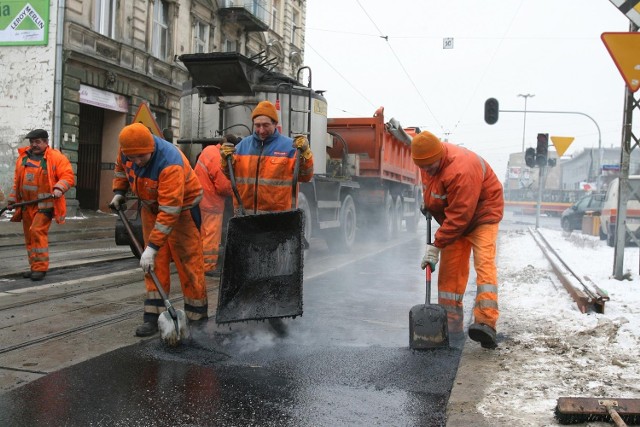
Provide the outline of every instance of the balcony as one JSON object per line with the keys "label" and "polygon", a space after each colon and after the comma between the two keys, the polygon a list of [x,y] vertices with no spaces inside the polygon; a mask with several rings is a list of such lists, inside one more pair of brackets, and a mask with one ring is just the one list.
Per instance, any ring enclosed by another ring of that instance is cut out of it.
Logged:
{"label": "balcony", "polygon": [[217,13],[227,22],[235,22],[244,27],[247,32],[267,31],[269,29],[267,5],[265,0],[218,0],[219,8]]}

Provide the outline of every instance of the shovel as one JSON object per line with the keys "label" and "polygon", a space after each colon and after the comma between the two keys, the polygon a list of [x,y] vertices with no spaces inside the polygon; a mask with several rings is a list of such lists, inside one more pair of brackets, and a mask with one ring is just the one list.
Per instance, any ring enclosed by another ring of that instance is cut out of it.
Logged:
{"label": "shovel", "polygon": [[218,295],[218,304],[216,312],[216,322],[220,324],[252,320],[277,319],[302,315],[303,249],[304,221],[303,210],[295,209],[299,155],[297,155],[294,170],[292,210],[261,214],[246,214],[236,184],[232,163],[228,162],[229,174],[232,188],[240,209],[240,215],[229,219],[225,247],[225,254]]}
{"label": "shovel", "polygon": [[[167,310],[159,315],[158,322],[158,327],[161,333],[161,337],[166,344],[171,347],[176,347],[180,342],[186,340],[191,336],[187,325],[188,321],[184,311],[174,308],[170,302],[167,295],[153,270],[152,269],[149,273],[154,283],[156,288],[162,299]],[[123,210],[117,208],[117,212],[122,222],[137,253],[141,256],[143,249],[136,236]]]}
{"label": "shovel", "polygon": [[[53,198],[55,197],[51,195],[46,197],[28,201],[16,203],[12,205],[11,204],[11,209],[28,205],[36,204],[42,201],[48,200]],[[9,205],[7,207],[0,209],[0,216],[7,210],[9,209]]]}
{"label": "shovel", "polygon": [[[431,266],[427,263],[426,270],[426,301],[424,305],[416,305],[411,308],[409,315],[410,348],[413,350],[423,350],[440,347],[448,346],[448,331],[447,316],[446,312],[442,306],[430,304],[431,284]],[[431,245],[431,213],[426,213],[427,223],[427,245]]]}

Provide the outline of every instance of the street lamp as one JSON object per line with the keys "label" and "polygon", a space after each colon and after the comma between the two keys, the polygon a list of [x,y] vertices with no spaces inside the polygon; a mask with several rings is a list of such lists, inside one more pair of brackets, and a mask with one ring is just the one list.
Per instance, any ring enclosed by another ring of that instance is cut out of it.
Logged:
{"label": "street lamp", "polygon": [[523,131],[522,150],[523,154],[525,150],[525,144],[526,124],[527,103],[527,99],[530,97],[534,97],[536,95],[532,94],[520,94],[516,95],[519,97],[523,97],[525,102],[524,109],[524,114]]}

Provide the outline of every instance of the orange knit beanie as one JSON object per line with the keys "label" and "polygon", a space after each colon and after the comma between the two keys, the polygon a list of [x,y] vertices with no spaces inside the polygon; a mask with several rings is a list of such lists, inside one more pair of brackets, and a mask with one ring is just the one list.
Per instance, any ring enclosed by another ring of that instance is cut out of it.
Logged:
{"label": "orange knit beanie", "polygon": [[279,122],[278,114],[276,108],[271,102],[267,101],[261,101],[257,106],[252,113],[252,120],[259,116],[266,116],[270,118],[277,123]]}
{"label": "orange knit beanie", "polygon": [[122,152],[126,155],[140,155],[154,152],[155,146],[154,139],[149,129],[143,123],[134,123],[124,127],[119,136],[119,142]]}
{"label": "orange knit beanie", "polygon": [[411,152],[414,163],[419,166],[425,166],[434,163],[442,157],[444,148],[442,142],[433,134],[427,131],[424,131],[413,137],[411,145]]}

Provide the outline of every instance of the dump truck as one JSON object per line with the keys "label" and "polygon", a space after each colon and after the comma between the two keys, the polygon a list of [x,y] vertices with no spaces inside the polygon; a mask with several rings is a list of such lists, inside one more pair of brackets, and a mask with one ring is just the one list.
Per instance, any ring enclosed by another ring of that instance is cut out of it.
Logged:
{"label": "dump truck", "polygon": [[188,70],[191,78],[184,86],[181,104],[181,138],[176,142],[193,163],[203,146],[219,143],[224,135],[230,133],[243,137],[252,133],[251,112],[260,101],[270,100],[280,112],[279,132],[289,136],[307,135],[314,155],[314,176],[310,183],[300,183],[298,206],[304,213],[305,221],[304,235],[308,241],[313,237],[324,239],[331,249],[347,251],[351,249],[358,235],[367,232],[384,240],[390,239],[405,227],[410,231],[415,231],[419,220],[422,191],[419,170],[412,160],[410,146],[412,137],[421,130],[415,127],[403,128],[396,119],[385,120],[383,107],[378,108],[370,117],[327,118],[327,102],[322,91],[312,89],[312,73],[309,67],[301,67],[295,79],[272,71],[269,61],[261,61],[236,53],[216,53],[184,54],[178,57]]}

